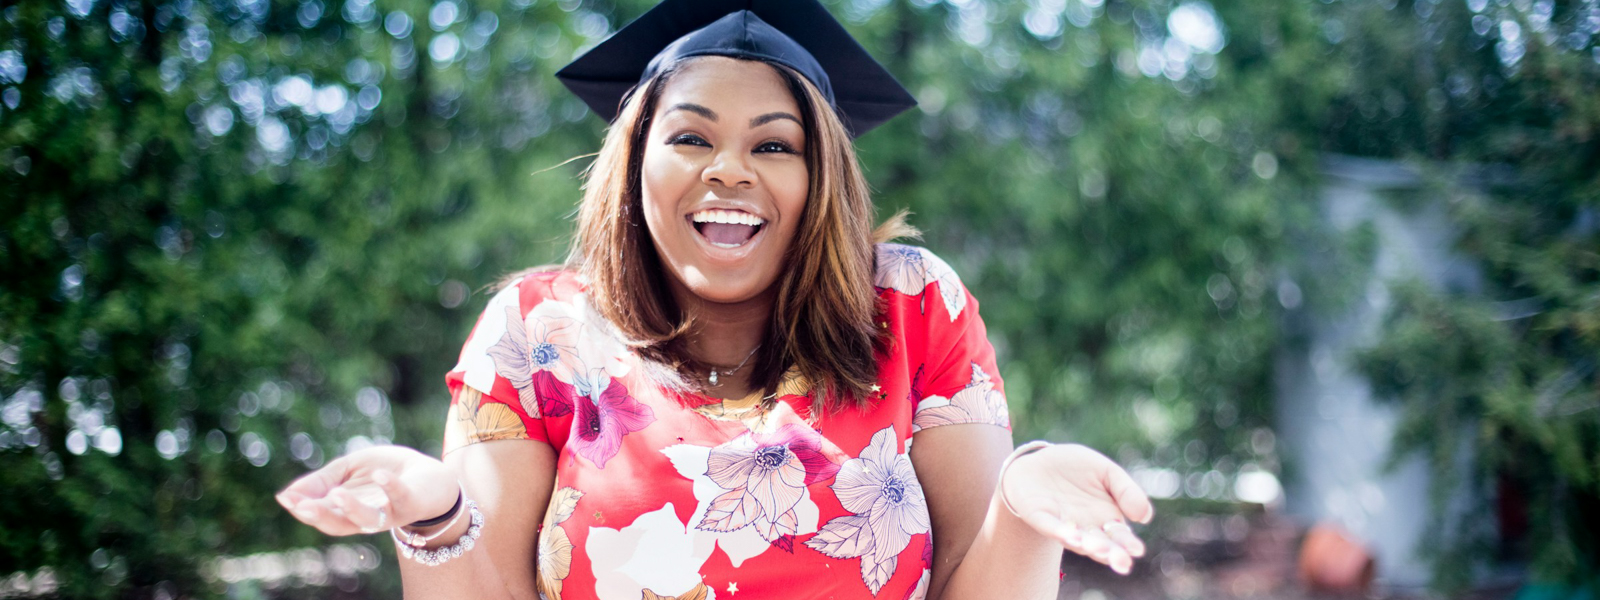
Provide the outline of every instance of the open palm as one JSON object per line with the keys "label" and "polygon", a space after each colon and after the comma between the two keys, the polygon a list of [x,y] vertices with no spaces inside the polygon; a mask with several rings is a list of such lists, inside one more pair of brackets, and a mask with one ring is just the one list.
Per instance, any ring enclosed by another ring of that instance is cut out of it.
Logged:
{"label": "open palm", "polygon": [[1128,573],[1134,559],[1144,554],[1145,546],[1128,525],[1129,521],[1148,523],[1154,512],[1149,499],[1122,468],[1100,453],[1081,445],[1065,444],[1050,446],[1017,458],[1006,471],[1001,482],[1002,492],[1016,514],[1040,533],[1058,541],[1066,548],[1105,564],[1120,573]]}

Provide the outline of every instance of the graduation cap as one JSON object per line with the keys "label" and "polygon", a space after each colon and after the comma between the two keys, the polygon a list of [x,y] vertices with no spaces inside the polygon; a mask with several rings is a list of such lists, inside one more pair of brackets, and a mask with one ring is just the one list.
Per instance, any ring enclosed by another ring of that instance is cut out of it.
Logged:
{"label": "graduation cap", "polygon": [[827,97],[852,135],[858,136],[917,104],[914,98],[881,65],[876,62],[816,0],[665,0],[556,73],[559,80],[601,117],[613,121],[627,92],[677,61],[698,56],[722,56],[771,62],[789,67],[808,79]]}

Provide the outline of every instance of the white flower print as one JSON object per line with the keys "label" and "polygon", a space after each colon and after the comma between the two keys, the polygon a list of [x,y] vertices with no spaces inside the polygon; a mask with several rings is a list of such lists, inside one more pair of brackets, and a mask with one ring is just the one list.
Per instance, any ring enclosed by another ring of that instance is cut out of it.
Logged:
{"label": "white flower print", "polygon": [[587,295],[579,294],[572,299],[572,315],[583,324],[578,345],[579,358],[586,369],[603,369],[608,376],[619,379],[630,371],[632,354],[626,344],[614,333],[614,329],[606,323],[602,317],[589,306]]}
{"label": "white flower print", "polygon": [[924,248],[897,244],[877,244],[874,283],[875,287],[893,289],[903,294],[915,296],[924,294],[928,286],[936,281],[939,285],[939,291],[950,319],[954,322],[967,303],[967,297],[956,273],[942,260]]}
{"label": "white flower print", "polygon": [[936,395],[930,396],[919,402],[913,420],[913,432],[930,427],[952,424],[973,423],[992,424],[1008,428],[1010,424],[1007,403],[1003,395],[995,389],[990,375],[983,371],[978,362],[971,363],[972,379],[965,387],[949,398]]}
{"label": "white flower print", "polygon": [[[496,372],[496,366],[488,351],[493,346],[500,342],[508,332],[507,309],[518,311],[520,297],[519,284],[514,284],[501,290],[490,299],[478,324],[464,346],[458,364],[451,370],[462,372],[464,384],[484,393],[492,393]],[[519,318],[512,327],[521,326]]]}
{"label": "white flower print", "polygon": [[677,518],[674,503],[668,502],[660,509],[639,515],[634,521],[619,529],[591,525],[583,550],[589,559],[595,582],[593,596],[602,600],[640,600],[645,589],[660,594],[677,595],[694,592],[701,583],[699,572],[718,545],[719,540],[709,534],[691,528]]}
{"label": "white flower print", "polygon": [[874,596],[896,571],[898,555],[909,545],[912,536],[930,532],[930,526],[924,494],[908,456],[897,452],[894,430],[891,425],[877,432],[858,458],[848,460],[840,469],[832,488],[843,507],[853,513],[830,520],[806,545],[832,558],[860,558],[862,579]]}
{"label": "white flower print", "polygon": [[462,364],[470,367],[466,375],[467,384],[485,391],[492,391],[493,375],[501,376],[517,391],[522,408],[532,418],[564,416],[571,413],[576,380],[592,368],[602,370],[611,377],[624,376],[629,368],[629,350],[607,328],[593,325],[583,296],[578,296],[573,303],[551,300],[542,301],[522,317],[515,285],[495,296],[463,353]]}
{"label": "white flower print", "polygon": [[800,424],[788,424],[771,434],[748,433],[710,450],[706,474],[716,485],[728,491],[712,500],[704,518],[697,524],[697,528],[708,531],[728,532],[752,525],[762,538],[792,553],[792,538],[799,525],[796,509],[804,496],[806,486],[833,478],[840,466],[829,461],[823,452],[820,435],[813,429]]}
{"label": "white flower print", "polygon": [[[499,342],[487,350],[494,363],[497,374],[509,381],[518,392],[522,406],[530,417],[539,418],[543,413],[539,404],[541,396],[548,404],[554,395],[570,397],[570,393],[554,394],[554,387],[563,384],[570,387],[575,369],[581,367],[577,355],[578,334],[581,324],[569,314],[571,306],[561,302],[547,301],[537,306],[524,320],[514,305],[505,307],[506,330]],[[570,405],[570,399],[565,399],[565,404]]]}
{"label": "white flower print", "polygon": [[924,600],[926,597],[931,574],[929,569],[924,569],[923,573],[916,586],[908,591],[904,600]]}

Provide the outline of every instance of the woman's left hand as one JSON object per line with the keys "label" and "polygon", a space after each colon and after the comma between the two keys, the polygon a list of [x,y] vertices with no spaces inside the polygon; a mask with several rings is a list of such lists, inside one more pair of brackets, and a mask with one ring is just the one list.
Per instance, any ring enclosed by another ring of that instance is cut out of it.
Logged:
{"label": "woman's left hand", "polygon": [[1154,511],[1148,497],[1122,468],[1099,452],[1076,443],[1049,446],[1016,458],[1002,475],[999,492],[1019,517],[1039,533],[1060,543],[1063,547],[1107,565],[1120,574],[1128,573],[1135,558],[1143,556],[1146,548],[1127,522],[1149,523]]}

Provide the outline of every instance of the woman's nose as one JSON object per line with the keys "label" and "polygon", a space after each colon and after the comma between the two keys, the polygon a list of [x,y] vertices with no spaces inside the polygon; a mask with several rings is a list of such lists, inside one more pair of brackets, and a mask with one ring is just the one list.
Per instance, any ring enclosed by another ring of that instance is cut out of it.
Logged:
{"label": "woman's nose", "polygon": [[746,188],[753,187],[756,177],[748,162],[747,158],[742,152],[734,151],[718,152],[711,164],[706,167],[702,173],[703,182],[707,185],[715,184],[732,188]]}

